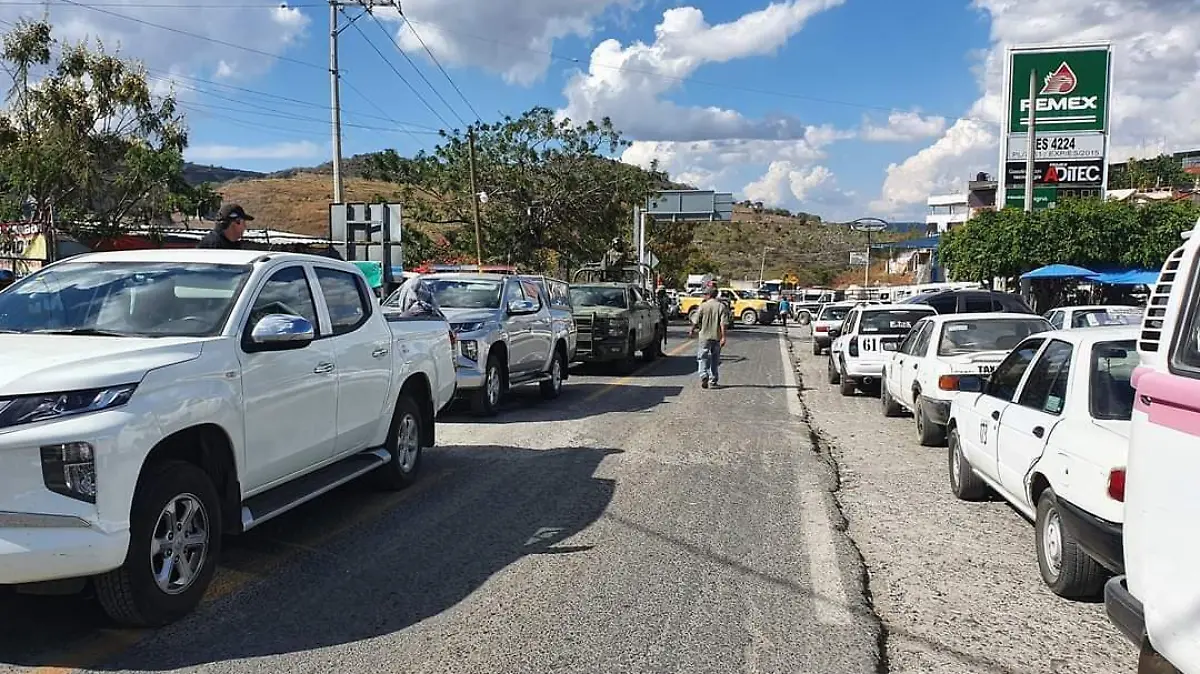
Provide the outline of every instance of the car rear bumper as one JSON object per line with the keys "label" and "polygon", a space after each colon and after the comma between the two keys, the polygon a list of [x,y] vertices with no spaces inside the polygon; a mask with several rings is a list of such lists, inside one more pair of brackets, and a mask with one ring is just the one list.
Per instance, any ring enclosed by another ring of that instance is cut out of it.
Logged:
{"label": "car rear bumper", "polygon": [[[90,526],[83,520],[53,517],[52,526],[0,526],[0,585],[13,585],[83,577],[101,574],[117,568],[123,564],[128,550],[129,532],[106,533]],[[25,518],[41,519],[49,516],[2,513],[0,522],[15,522]]]}
{"label": "car rear bumper", "polygon": [[951,401],[920,396],[919,400],[925,412],[927,420],[938,426],[947,426],[949,421],[951,405]]}
{"label": "car rear bumper", "polygon": [[1116,575],[1124,574],[1123,559],[1123,525],[1101,519],[1071,503],[1059,498],[1060,512],[1064,523],[1075,536],[1080,546],[1087,555]]}
{"label": "car rear bumper", "polygon": [[1118,575],[1110,579],[1106,584],[1104,590],[1104,597],[1105,609],[1109,619],[1127,639],[1136,645],[1141,646],[1145,632],[1145,620],[1143,607],[1140,601],[1129,592],[1125,575]]}

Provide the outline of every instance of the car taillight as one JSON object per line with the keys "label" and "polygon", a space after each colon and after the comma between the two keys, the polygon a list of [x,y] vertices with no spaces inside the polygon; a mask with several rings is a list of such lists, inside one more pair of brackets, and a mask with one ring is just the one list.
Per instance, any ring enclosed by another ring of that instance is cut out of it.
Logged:
{"label": "car taillight", "polygon": [[946,391],[958,391],[959,377],[955,375],[941,375],[938,379],[938,389]]}
{"label": "car taillight", "polygon": [[814,331],[817,332],[828,332],[828,326],[824,325],[817,325],[815,326],[814,327]]}
{"label": "car taillight", "polygon": [[1108,477],[1107,490],[1109,497],[1118,502],[1124,502],[1125,490],[1126,472],[1124,468],[1117,468],[1111,470]]}
{"label": "car taillight", "polygon": [[850,356],[858,357],[859,353],[858,342],[856,337],[850,339],[848,346]]}

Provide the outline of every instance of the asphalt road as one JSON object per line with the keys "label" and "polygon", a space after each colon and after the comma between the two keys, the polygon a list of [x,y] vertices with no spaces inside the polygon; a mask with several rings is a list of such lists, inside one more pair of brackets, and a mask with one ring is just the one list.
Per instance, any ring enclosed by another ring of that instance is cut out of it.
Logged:
{"label": "asphalt road", "polygon": [[884,418],[878,396],[860,393],[846,399],[826,379],[827,356],[813,356],[807,328],[790,333],[802,383],[801,399],[808,419],[840,469],[841,486],[837,496],[868,570],[874,607],[886,628],[886,672],[915,674],[1026,673],[1128,674],[1136,671],[1137,653],[1107,620],[1102,602],[1072,602],[1053,595],[1044,585],[1037,569],[1033,526],[1004,502],[967,503],[956,500],[949,489],[947,449],[919,446],[912,417]]}
{"label": "asphalt road", "polygon": [[[540,402],[535,387],[520,388],[499,418],[483,421],[455,413],[439,422],[439,447],[425,454],[421,483],[404,493],[384,495],[354,483],[230,542],[215,584],[198,613],[159,632],[112,629],[87,598],[0,596],[0,671],[124,671],[481,673],[618,672],[861,674],[880,672],[880,626],[867,600],[864,569],[834,503],[835,473],[803,419],[798,389],[778,328],[738,328],[724,354],[721,390],[701,390],[694,379],[694,347],[674,329],[667,347],[678,354],[645,367],[628,378],[575,373],[558,401]],[[1020,639],[1019,626],[995,624],[991,638]],[[926,555],[925,564],[939,565],[937,554]]]}

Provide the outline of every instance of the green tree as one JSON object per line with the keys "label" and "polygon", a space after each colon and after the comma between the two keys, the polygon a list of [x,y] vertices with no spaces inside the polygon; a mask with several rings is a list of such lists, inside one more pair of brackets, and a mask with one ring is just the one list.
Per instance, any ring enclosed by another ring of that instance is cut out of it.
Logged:
{"label": "green tree", "polygon": [[1141,189],[1179,187],[1186,187],[1192,185],[1194,181],[1193,177],[1186,173],[1179,159],[1169,154],[1163,154],[1156,157],[1140,160],[1131,158],[1122,166],[1110,166],[1109,181],[1109,189],[1127,189],[1136,188]]}
{"label": "green tree", "polygon": [[[553,111],[538,106],[517,118],[506,117],[499,123],[474,125],[477,191],[487,194],[487,202],[480,205],[485,261],[518,264],[539,268],[551,263],[550,251],[555,251],[554,264],[571,265],[599,259],[611,239],[624,233],[634,205],[644,202],[660,175],[610,158],[627,144],[608,119],[582,124],[556,119]],[[421,223],[458,226],[462,235],[451,237],[463,253],[474,254],[474,243],[468,131],[442,131],[443,142],[431,153],[404,160],[393,151],[370,157],[364,165],[365,176],[398,184],[409,217]]]}
{"label": "green tree", "polygon": [[1056,208],[1027,213],[1013,208],[981,213],[962,226],[943,234],[938,251],[940,261],[957,280],[988,281],[997,277],[1014,281],[1023,273],[1045,265],[1058,263],[1089,267],[1106,264],[1157,269],[1180,242],[1179,234],[1192,228],[1200,214],[1200,207],[1189,201],[1176,201],[1139,206],[1126,202],[1103,202],[1093,198],[1061,201]]}
{"label": "green tree", "polygon": [[9,210],[31,198],[35,221],[47,223],[51,220],[86,222],[101,236],[116,232],[132,213],[169,209],[169,195],[181,182],[183,150],[187,142],[186,130],[173,96],[157,97],[151,91],[144,66],[106,53],[100,44],[94,51],[85,44],[58,44],[47,21],[24,21],[4,36],[2,57],[5,69],[12,77],[7,109],[0,118],[0,173],[4,178],[0,198]]}

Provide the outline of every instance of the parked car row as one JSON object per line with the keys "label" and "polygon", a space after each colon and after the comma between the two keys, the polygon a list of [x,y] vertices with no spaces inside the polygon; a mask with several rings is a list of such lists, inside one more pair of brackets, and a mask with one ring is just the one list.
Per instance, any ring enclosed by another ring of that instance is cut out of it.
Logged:
{"label": "parked car row", "polygon": [[1036,561],[1044,583],[1055,593],[1066,598],[1091,598],[1103,593],[1110,618],[1141,651],[1138,672],[1200,673],[1200,584],[1193,563],[1200,551],[1194,532],[1200,512],[1195,476],[1200,473],[1200,301],[1198,223],[1185,244],[1170,256],[1145,308],[1113,305],[1062,307],[1037,317],[1025,307],[991,296],[985,308],[976,291],[953,291],[955,302],[944,301],[944,292],[894,305],[825,306],[828,321],[814,320],[814,354],[829,343],[829,380],[849,396],[857,390],[878,391],[882,415],[892,418],[911,412],[920,444],[946,447],[948,484],[955,497],[972,502],[998,495],[1033,523]]}

